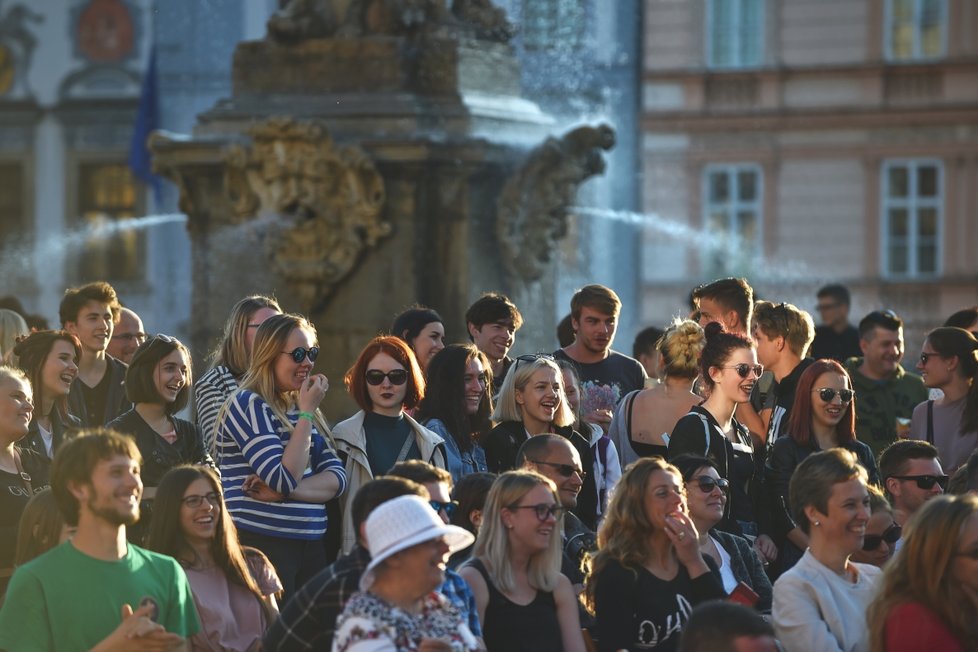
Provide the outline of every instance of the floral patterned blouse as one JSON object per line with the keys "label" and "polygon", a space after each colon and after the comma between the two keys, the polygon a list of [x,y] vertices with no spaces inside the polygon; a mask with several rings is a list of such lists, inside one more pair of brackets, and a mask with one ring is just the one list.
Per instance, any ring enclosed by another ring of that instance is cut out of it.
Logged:
{"label": "floral patterned blouse", "polygon": [[332,652],[415,652],[425,638],[439,639],[450,644],[453,652],[467,652],[479,649],[477,641],[464,621],[459,611],[443,596],[433,591],[423,599],[420,613],[410,614],[369,592],[359,592],[351,597],[337,621],[337,628],[332,647]]}

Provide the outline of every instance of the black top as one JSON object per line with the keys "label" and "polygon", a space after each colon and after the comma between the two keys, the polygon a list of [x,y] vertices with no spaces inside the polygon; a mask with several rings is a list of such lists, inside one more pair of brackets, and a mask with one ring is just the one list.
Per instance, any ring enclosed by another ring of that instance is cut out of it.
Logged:
{"label": "black top", "polygon": [[794,369],[779,382],[773,381],[761,404],[755,404],[753,395],[752,402],[758,412],[764,409],[772,409],[767,435],[766,450],[770,450],[776,440],[787,433],[787,426],[794,401],[798,382],[803,372],[816,361],[812,358],[803,358]]}
{"label": "black top", "polygon": [[814,359],[826,358],[833,359],[841,363],[845,362],[848,358],[862,356],[859,340],[859,333],[857,328],[850,325],[841,333],[836,333],[830,326],[822,325],[815,328],[815,336],[809,354]]}
{"label": "black top", "polygon": [[[488,470],[494,473],[502,473],[516,468],[516,459],[520,446],[529,438],[522,422],[505,420],[488,432],[483,440]],[[577,507],[573,510],[589,529],[596,530],[597,512],[597,491],[593,474],[594,460],[589,441],[570,427],[554,427],[557,434],[569,440],[577,451],[581,459],[582,469],[587,473],[578,496]]]}
{"label": "black top", "polygon": [[126,364],[106,354],[107,367],[106,372],[96,387],[90,388],[79,379],[72,383],[68,400],[70,413],[76,416],[84,427],[101,427],[132,408],[132,403],[127,399],[124,387],[125,374],[128,368]]}
{"label": "black top", "polygon": [[561,348],[552,354],[558,360],[564,360],[574,364],[579,373],[581,384],[581,414],[587,414],[598,409],[606,409],[614,413],[620,400],[631,391],[643,388],[646,377],[644,367],[636,360],[615,351],[609,351],[609,356],[600,362],[592,363],[582,363],[572,359]]}
{"label": "black top", "polygon": [[556,604],[552,593],[538,590],[533,601],[526,605],[520,605],[510,600],[495,587],[483,563],[478,558],[473,558],[466,564],[476,570],[483,578],[488,588],[489,598],[482,624],[484,639],[488,652],[562,652],[562,637],[556,609]]}
{"label": "black top", "polygon": [[769,613],[772,606],[773,590],[772,583],[765,571],[762,563],[748,540],[736,535],[714,529],[709,534],[720,544],[730,557],[730,569],[737,581],[745,583],[758,594],[758,601],[755,607],[758,611]]}
{"label": "black top", "polygon": [[[21,466],[30,479],[28,484],[19,474],[0,470],[0,569],[10,568],[13,564],[18,528],[19,519],[27,503],[34,494],[49,485],[49,469],[50,461],[45,455],[32,450],[17,446],[16,451],[20,458]],[[2,596],[9,578],[0,574],[0,596]]]}
{"label": "black top", "polygon": [[632,436],[632,425],[634,401],[638,392],[631,392],[625,397],[626,419],[626,423],[625,427],[629,443],[633,451],[640,457],[652,457],[657,456],[667,460],[668,456],[668,446],[635,441]]}
{"label": "black top", "polygon": [[205,464],[213,467],[214,463],[209,454],[204,448],[202,436],[196,425],[184,420],[171,416],[170,419],[174,426],[177,434],[177,440],[172,444],[167,441],[143,420],[139,413],[133,408],[108,424],[109,428],[133,437],[143,459],[141,472],[145,486],[157,487],[164,474],[175,466],[182,464]]}
{"label": "black top", "polygon": [[[371,471],[376,476],[385,475],[399,461],[410,459],[422,459],[413,428],[402,413],[397,417],[381,415],[374,412],[365,412],[363,424],[366,441],[366,452]],[[406,452],[402,454],[406,446]]]}
{"label": "black top", "polygon": [[[66,420],[62,418],[60,411],[56,408],[51,411],[50,417],[52,428],[52,450],[55,454],[64,441],[65,435],[81,427],[80,420],[68,413]],[[17,444],[24,448],[29,448],[47,457],[47,452],[36,418],[32,418],[27,436]]]}
{"label": "black top", "polygon": [[[677,649],[681,631],[693,608],[702,602],[726,597],[722,584],[713,571],[691,580],[685,567],[681,563],[676,577],[668,581],[660,579],[643,567],[634,571],[624,567],[617,560],[610,560],[596,576],[595,601],[598,630],[597,646],[600,652],[616,652],[623,649],[632,651],[648,649],[669,652]],[[713,560],[707,560],[709,566]]]}

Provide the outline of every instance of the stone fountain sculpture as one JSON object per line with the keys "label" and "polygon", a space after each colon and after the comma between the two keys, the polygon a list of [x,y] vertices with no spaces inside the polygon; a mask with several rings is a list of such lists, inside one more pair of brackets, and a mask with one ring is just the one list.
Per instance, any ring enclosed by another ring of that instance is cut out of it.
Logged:
{"label": "stone fountain sculpture", "polygon": [[614,145],[614,132],[607,125],[578,127],[561,136],[551,136],[553,120],[520,95],[519,67],[509,43],[515,29],[488,0],[374,0],[281,0],[264,40],[240,43],[233,58],[233,95],[200,116],[192,137],[156,132],[149,141],[157,171],[177,184],[191,237],[194,285],[191,347],[199,354],[211,348],[221,332],[229,307],[244,294],[274,293],[285,308],[307,314],[317,326],[323,353],[316,367],[335,380],[325,408],[334,419],[352,411],[337,382],[367,340],[389,326],[396,312],[417,301],[435,308],[444,316],[449,341],[465,341],[464,310],[482,291],[499,290],[516,300],[529,325],[520,335],[521,350],[551,350],[554,346],[554,250],[566,232],[567,213],[582,182],[605,169],[601,153]]}

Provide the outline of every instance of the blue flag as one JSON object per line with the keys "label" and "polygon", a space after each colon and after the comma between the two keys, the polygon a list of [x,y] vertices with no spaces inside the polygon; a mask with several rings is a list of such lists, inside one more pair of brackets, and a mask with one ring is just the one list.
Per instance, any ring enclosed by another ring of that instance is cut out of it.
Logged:
{"label": "blue flag", "polygon": [[151,133],[159,127],[159,112],[158,85],[155,44],[150,49],[147,71],[143,77],[139,104],[131,142],[128,163],[134,175],[152,188],[156,207],[161,204],[161,179],[152,173],[151,154],[147,146],[147,141]]}

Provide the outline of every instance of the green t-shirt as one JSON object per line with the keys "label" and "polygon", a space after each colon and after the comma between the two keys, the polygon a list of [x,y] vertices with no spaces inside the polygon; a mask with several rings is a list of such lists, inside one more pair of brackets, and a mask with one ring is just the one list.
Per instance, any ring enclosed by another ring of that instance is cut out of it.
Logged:
{"label": "green t-shirt", "polygon": [[174,559],[129,544],[126,557],[116,562],[98,560],[80,552],[69,541],[18,568],[11,580],[3,606],[0,610],[0,650],[7,652],[71,652],[89,650],[114,631],[121,621],[121,608],[125,603],[136,609],[144,597],[154,598],[159,608],[158,622],[169,632],[189,637],[200,629],[190,588],[183,570]]}

